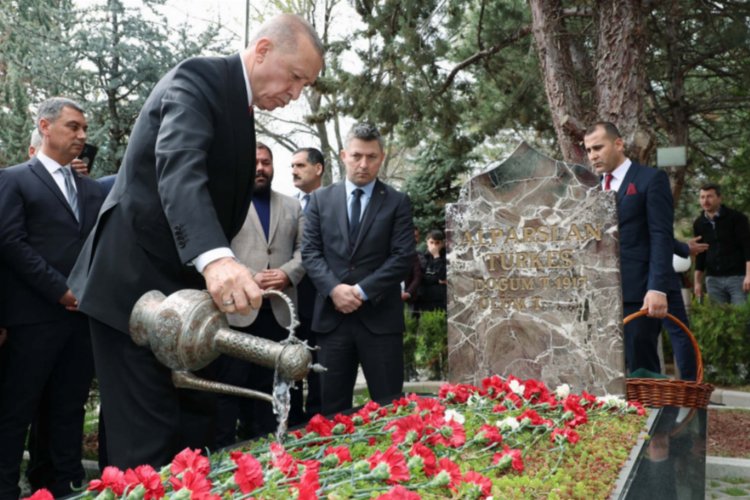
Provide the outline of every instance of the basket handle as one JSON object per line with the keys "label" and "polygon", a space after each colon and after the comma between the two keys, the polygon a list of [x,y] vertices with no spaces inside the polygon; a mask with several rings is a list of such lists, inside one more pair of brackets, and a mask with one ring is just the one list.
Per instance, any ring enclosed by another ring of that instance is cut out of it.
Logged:
{"label": "basket handle", "polygon": [[[678,326],[685,333],[686,333],[694,349],[696,360],[696,383],[702,383],[703,379],[703,362],[700,348],[693,334],[685,324],[673,315],[667,313],[666,317]],[[645,315],[649,312],[645,308],[629,315],[623,319],[623,323],[626,324],[633,320]]]}

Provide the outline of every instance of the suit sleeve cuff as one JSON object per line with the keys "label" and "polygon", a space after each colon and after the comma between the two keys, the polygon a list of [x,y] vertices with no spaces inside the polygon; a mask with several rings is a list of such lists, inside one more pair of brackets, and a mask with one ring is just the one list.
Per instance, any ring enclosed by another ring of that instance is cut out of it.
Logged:
{"label": "suit sleeve cuff", "polygon": [[220,247],[203,253],[197,256],[192,262],[198,272],[202,274],[205,267],[212,262],[221,258],[227,257],[236,258],[230,247]]}
{"label": "suit sleeve cuff", "polygon": [[367,301],[368,300],[368,296],[367,296],[362,288],[359,284],[355,284],[357,285],[354,285],[358,291],[363,301]]}
{"label": "suit sleeve cuff", "polygon": [[667,294],[668,293],[657,290],[648,290],[648,292],[653,292],[659,294],[663,296],[667,296]]}

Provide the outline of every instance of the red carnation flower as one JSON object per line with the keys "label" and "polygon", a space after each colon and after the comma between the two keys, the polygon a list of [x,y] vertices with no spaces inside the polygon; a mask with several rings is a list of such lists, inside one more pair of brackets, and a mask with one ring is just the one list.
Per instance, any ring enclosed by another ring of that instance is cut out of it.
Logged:
{"label": "red carnation flower", "polygon": [[191,500],[195,500],[198,498],[211,498],[210,491],[212,487],[212,483],[205,475],[191,469],[187,470],[186,469],[181,477],[171,477],[169,480],[175,491],[185,488],[191,491]]}
{"label": "red carnation flower", "polygon": [[578,442],[580,438],[579,434],[571,428],[567,428],[561,429],[556,427],[552,432],[550,437],[550,441],[555,444],[557,436],[562,436],[562,439],[569,441],[572,445]]}
{"label": "red carnation flower", "polygon": [[497,464],[506,457],[510,457],[512,468],[521,473],[524,469],[524,465],[520,450],[515,449],[511,449],[505,444],[503,451],[494,455],[493,460],[493,464]]}
{"label": "red carnation flower", "polygon": [[44,488],[42,488],[35,491],[31,496],[26,498],[26,500],[54,500],[54,498],[50,491]]}
{"label": "red carnation flower", "polygon": [[355,432],[355,426],[351,417],[344,415],[338,414],[335,415],[333,420],[335,424],[342,424],[345,429],[345,433],[350,434]]}
{"label": "red carnation flower", "polygon": [[92,480],[89,484],[88,491],[96,491],[101,492],[107,489],[111,489],[115,496],[121,496],[125,489],[126,485],[123,472],[116,467],[112,466],[109,466],[104,469],[100,479]]}
{"label": "red carnation flower", "polygon": [[426,412],[429,414],[434,414],[443,415],[445,412],[445,407],[437,398],[433,398],[417,397],[416,395],[414,400],[417,405],[418,412],[420,415]]}
{"label": "red carnation flower", "polygon": [[525,419],[529,420],[531,425],[536,426],[546,425],[550,427],[554,425],[551,420],[542,418],[535,410],[529,409],[517,417],[516,417],[519,422],[521,422]]}
{"label": "red carnation flower", "polygon": [[125,470],[124,479],[128,487],[133,487],[142,484],[146,491],[144,496],[144,500],[158,499],[165,496],[165,492],[161,477],[158,472],[149,465],[142,465],[132,469]]}
{"label": "red carnation flower", "polygon": [[434,446],[441,444],[448,447],[459,447],[465,444],[466,438],[466,434],[463,425],[453,420],[447,422],[441,417],[437,417],[429,424],[435,427],[437,431],[431,433],[427,439],[428,443]]}
{"label": "red carnation flower", "polygon": [[389,422],[383,429],[387,431],[393,429],[391,436],[393,444],[399,444],[405,441],[406,437],[409,432],[415,432],[418,441],[424,433],[425,427],[425,422],[417,415],[409,415]]}
{"label": "red carnation flower", "polygon": [[440,387],[438,395],[440,399],[443,399],[449,402],[458,403],[465,403],[471,394],[479,392],[479,389],[469,384],[452,384],[446,383]]}
{"label": "red carnation flower", "polygon": [[246,494],[254,490],[259,487],[263,486],[264,480],[262,467],[259,461],[249,453],[243,453],[238,451],[234,451],[229,454],[231,458],[237,466],[234,476],[235,483],[238,485],[242,493]]}
{"label": "red carnation flower", "polygon": [[597,402],[597,398],[593,395],[584,390],[583,392],[582,390],[581,396],[585,401],[591,405],[601,406],[601,403]]}
{"label": "red carnation flower", "polygon": [[317,413],[308,423],[305,428],[307,432],[314,432],[323,437],[330,436],[332,435],[332,430],[334,426],[334,423],[323,416]]}
{"label": "red carnation flower", "polygon": [[210,472],[210,463],[208,458],[201,455],[201,450],[197,449],[193,450],[186,448],[175,456],[170,467],[170,470],[173,475],[177,475],[186,470],[191,470],[199,473],[205,476]]}
{"label": "red carnation flower", "polygon": [[[484,423],[480,428],[477,433],[477,437],[482,437],[487,440],[492,444],[498,444],[502,442],[502,435],[497,427],[498,426],[491,426]],[[478,436],[481,434],[483,436]]]}
{"label": "red carnation flower", "polygon": [[317,492],[320,488],[319,479],[319,473],[320,463],[316,461],[305,461],[305,469],[301,477],[299,482],[290,484],[290,487],[298,490],[297,500],[318,500]]}
{"label": "red carnation flower", "polygon": [[507,392],[507,386],[505,382],[502,378],[497,375],[493,375],[490,377],[486,378],[481,381],[481,385],[489,397],[496,399],[501,395]]}
{"label": "red carnation flower", "polygon": [[581,397],[574,394],[570,394],[563,402],[563,407],[566,412],[571,412],[574,416],[566,422],[566,425],[570,427],[575,427],[586,423],[588,419],[587,413],[584,407],[580,405]]}
{"label": "red carnation flower", "polygon": [[422,443],[415,443],[409,452],[411,456],[417,456],[422,457],[424,474],[427,476],[433,476],[438,472],[437,467],[437,460],[433,451]]}
{"label": "red carnation flower", "polygon": [[524,382],[525,389],[524,392],[524,398],[532,404],[548,403],[552,407],[557,406],[557,400],[554,394],[551,393],[543,382],[533,379],[529,379]]}
{"label": "red carnation flower", "polygon": [[460,483],[462,478],[462,475],[459,466],[454,462],[449,459],[444,457],[439,460],[437,470],[437,475],[442,471],[446,471],[450,477],[450,482],[449,486],[451,489],[455,490]]}
{"label": "red carnation flower", "polygon": [[400,485],[396,485],[390,490],[386,493],[377,497],[376,496],[376,500],[421,500],[421,496],[415,492],[413,492]]}
{"label": "red carnation flower", "polygon": [[408,480],[410,477],[408,467],[404,455],[394,446],[390,446],[384,453],[378,450],[372,456],[367,459],[370,465],[371,470],[378,466],[379,464],[384,463],[388,466],[389,477],[386,481],[390,484],[394,484],[399,482]]}
{"label": "red carnation flower", "polygon": [[274,442],[269,445],[272,459],[272,465],[280,470],[287,478],[296,477],[298,473],[298,461],[291,455],[287,453],[282,445],[276,442]]}
{"label": "red carnation flower", "polygon": [[339,461],[339,466],[345,462],[351,462],[352,458],[349,449],[345,446],[339,446],[337,447],[329,447],[325,449],[324,454],[326,456],[333,454],[337,456]]}
{"label": "red carnation flower", "polygon": [[479,487],[481,491],[482,496],[485,497],[490,496],[491,493],[492,483],[490,479],[474,471],[468,471],[463,477],[463,482],[473,484]]}

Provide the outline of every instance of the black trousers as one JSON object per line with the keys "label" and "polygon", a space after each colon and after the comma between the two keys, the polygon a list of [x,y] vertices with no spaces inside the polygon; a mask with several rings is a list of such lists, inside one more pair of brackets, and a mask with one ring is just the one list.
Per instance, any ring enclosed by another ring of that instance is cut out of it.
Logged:
{"label": "black trousers", "polygon": [[[626,363],[628,374],[640,368],[644,368],[655,373],[660,373],[661,369],[658,354],[658,340],[663,320],[642,316],[626,324],[624,328]],[[643,304],[625,302],[624,307],[624,315],[627,316],[640,310]]]}
{"label": "black trousers", "polygon": [[[261,400],[225,395],[218,395],[217,447],[233,445],[237,440],[237,421],[242,418],[242,438],[246,439],[276,432],[277,421],[271,404]],[[216,363],[218,381],[232,385],[239,386],[271,394],[273,386],[274,370],[256,365],[252,363],[228,356],[222,355]],[[253,324],[237,330],[278,342],[288,337],[288,331],[278,324],[270,308],[266,307],[261,309]],[[298,384],[290,391],[291,405],[288,423],[290,427],[300,424],[303,420],[302,389]]]}
{"label": "black trousers", "polygon": [[85,406],[93,374],[93,365],[87,319],[80,313],[71,313],[67,320],[11,327],[3,350],[0,367],[0,472],[0,499],[17,499],[19,495],[18,482],[26,435],[30,425],[35,418],[44,426],[42,439],[37,439],[33,452],[49,461],[42,479],[35,486],[48,488],[56,498],[71,493],[71,484],[80,484],[85,477],[81,461],[82,440]]}
{"label": "black trousers", "polygon": [[[121,469],[130,468],[145,464],[158,468],[170,462],[178,452],[187,447],[201,449],[214,447],[216,403],[214,393],[174,388],[171,378],[171,370],[159,362],[149,348],[136,345],[128,335],[90,318],[92,343],[97,377],[99,382],[103,417],[106,427],[106,446],[108,463]],[[210,370],[200,370],[196,375],[211,379]]]}
{"label": "black trousers", "polygon": [[385,334],[372,334],[358,318],[355,313],[347,315],[338,327],[327,333],[317,333],[317,341],[321,349],[318,354],[319,362],[328,369],[321,374],[322,409],[324,414],[331,415],[352,408],[353,391],[356,380],[358,366],[361,362],[371,399],[380,403],[388,403],[402,394],[404,376],[403,333]]}
{"label": "black trousers", "polygon": [[[308,420],[322,411],[321,402],[321,396],[320,375],[316,372],[310,371],[306,377],[307,383],[307,393],[304,404],[305,418]],[[311,328],[312,318],[300,315],[299,321],[300,321],[296,334],[298,338],[306,340],[310,347],[317,347],[317,341],[316,335]],[[318,352],[313,350],[313,362],[318,364]]]}

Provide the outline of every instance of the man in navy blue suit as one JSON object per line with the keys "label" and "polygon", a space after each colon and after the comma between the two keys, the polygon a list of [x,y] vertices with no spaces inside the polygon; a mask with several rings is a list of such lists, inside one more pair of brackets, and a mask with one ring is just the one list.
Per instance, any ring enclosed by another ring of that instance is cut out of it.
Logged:
{"label": "man in navy blue suit", "polygon": [[0,499],[18,499],[19,472],[27,429],[35,415],[47,426],[48,440],[47,448],[52,474],[44,485],[57,497],[71,493],[71,485],[84,481],[81,454],[84,407],[93,373],[93,364],[87,318],[77,311],[77,299],[65,282],[88,233],[93,226],[104,197],[96,182],[71,170],[70,164],[80,153],[85,142],[87,124],[81,107],[73,101],[63,98],[52,98],[41,104],[38,111],[37,126],[43,138],[41,151],[29,161],[0,171],[0,211],[3,215],[3,223],[0,227],[0,259],[7,272],[4,316],[8,334],[0,376]]}
{"label": "man in navy blue suit", "polygon": [[371,398],[376,401],[389,402],[401,393],[403,385],[403,342],[404,320],[400,285],[412,264],[415,250],[414,233],[410,201],[407,195],[380,181],[377,176],[385,157],[382,136],[372,124],[362,123],[354,126],[348,134],[341,157],[346,167],[346,179],[314,192],[307,210],[302,247],[303,264],[317,291],[312,324],[320,349],[317,360],[328,370],[321,374],[322,410],[325,415],[351,409],[353,393],[358,367],[361,363]]}
{"label": "man in navy blue suit", "polygon": [[626,363],[629,373],[641,368],[656,372],[661,371],[657,348],[661,322],[667,312],[667,296],[673,276],[672,259],[674,245],[673,230],[673,201],[668,178],[665,172],[635,163],[625,156],[623,140],[616,126],[609,122],[598,122],[586,130],[584,144],[590,162],[598,174],[602,175],[602,189],[617,191],[618,221],[620,244],[620,257],[624,312],[625,316],[642,309],[648,310],[648,316],[629,322],[625,327],[625,341]]}

